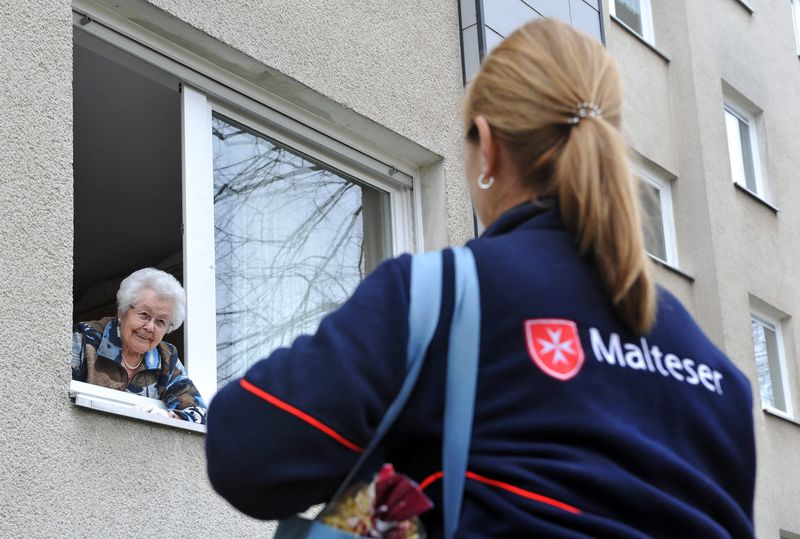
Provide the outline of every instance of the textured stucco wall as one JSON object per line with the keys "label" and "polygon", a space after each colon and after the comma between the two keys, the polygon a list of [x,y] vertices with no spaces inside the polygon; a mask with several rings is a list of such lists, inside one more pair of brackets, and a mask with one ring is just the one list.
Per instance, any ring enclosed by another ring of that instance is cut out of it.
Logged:
{"label": "textured stucco wall", "polygon": [[65,423],[69,422],[70,409],[64,404],[67,384],[66,365],[63,360],[68,355],[71,300],[72,183],[71,164],[71,29],[69,1],[45,0],[40,2],[4,3],[0,7],[0,48],[2,55],[0,142],[0,262],[0,360],[3,368],[0,390],[4,402],[0,410],[0,436],[3,442],[0,475],[0,535],[36,535],[43,523],[69,519],[70,501],[64,487],[70,468],[68,444],[74,437]]}
{"label": "textured stucco wall", "polygon": [[[800,219],[795,209],[800,201],[800,187],[796,180],[800,162],[800,105],[797,100],[800,72],[788,2],[750,2],[756,9],[752,15],[735,0],[677,2],[653,2],[656,48],[669,58],[667,62],[615,22],[607,19],[606,30],[609,50],[620,60],[627,91],[626,120],[633,148],[678,177],[672,185],[680,268],[695,277],[694,283],[659,269],[660,279],[674,289],[693,311],[702,326],[752,380],[758,456],[756,504],[756,536],[777,538],[779,529],[800,533],[800,488],[796,479],[800,469],[800,426],[762,413],[754,359],[748,293],[795,318],[800,311],[800,292],[795,283],[800,263]],[[722,80],[731,85],[764,111],[757,121],[763,170],[781,212],[777,215],[733,186],[724,124]],[[800,409],[800,377],[796,352],[800,339],[800,327],[791,317],[784,327],[790,383],[795,409]]]}
{"label": "textured stucco wall", "polygon": [[[203,436],[94,412],[73,406],[67,398],[72,276],[72,30],[69,0],[40,0],[0,4],[0,49],[3,53],[0,99],[4,113],[0,126],[0,219],[0,265],[3,277],[0,290],[0,358],[7,370],[0,380],[2,449],[0,455],[0,537],[268,537],[271,525],[242,517],[211,491],[205,477]],[[472,218],[461,167],[461,139],[458,112],[461,89],[457,7],[454,1],[319,2],[314,0],[272,2],[160,0],[153,4],[218,40],[220,50],[230,46],[326,97],[440,155],[443,159],[422,169],[423,182],[446,181],[423,205],[432,217],[446,203],[446,216],[426,223],[437,243],[462,241],[472,236]],[[110,7],[154,9],[142,2],[105,2]]]}

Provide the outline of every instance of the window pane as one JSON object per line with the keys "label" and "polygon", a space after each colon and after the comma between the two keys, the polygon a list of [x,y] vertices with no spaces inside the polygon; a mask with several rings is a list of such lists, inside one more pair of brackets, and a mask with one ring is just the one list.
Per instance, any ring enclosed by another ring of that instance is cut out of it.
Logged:
{"label": "window pane", "polygon": [[642,24],[642,14],[640,0],[615,0],[615,11],[616,17],[623,21],[626,25],[640,35],[643,35]]}
{"label": "window pane", "polygon": [[725,109],[725,116],[727,137],[732,177],[735,182],[746,187],[746,179],[744,163],[742,153],[742,143],[739,131],[739,119],[729,111]]}
{"label": "window pane", "polygon": [[782,376],[779,359],[777,336],[775,330],[754,319],[752,325],[754,347],[762,404],[785,411],[787,410],[785,397],[783,389]]}
{"label": "window pane", "polygon": [[757,365],[757,374],[759,382],[762,405],[774,407],[774,400],[772,390],[772,383],[769,371],[769,360],[767,352],[766,338],[764,332],[764,327],[754,320],[752,320],[752,327],[755,357]]}
{"label": "window pane", "polygon": [[796,45],[797,53],[800,54],[800,0],[792,0],[792,15],[794,26],[796,41]]}
{"label": "window pane", "polygon": [[783,390],[782,374],[779,359],[777,336],[774,330],[764,326],[764,332],[767,356],[769,361],[769,368],[772,390],[774,405],[775,407],[785,411],[787,410],[785,398]]}
{"label": "window pane", "polygon": [[746,122],[739,120],[739,134],[741,142],[743,164],[746,183],[747,188],[757,194],[757,186],[755,180],[755,173],[752,149],[753,150],[749,126]]}
{"label": "window pane", "polygon": [[218,386],[242,374],[249,366],[278,347],[288,345],[300,334],[313,332],[323,316],[343,303],[367,272],[391,252],[388,230],[388,194],[355,182],[227,119],[215,115],[213,122],[215,254],[216,262],[217,346]]}
{"label": "window pane", "polygon": [[640,181],[640,195],[643,211],[642,222],[645,241],[645,247],[647,252],[667,262],[666,246],[663,220],[663,216],[660,197],[660,191],[648,182]]}

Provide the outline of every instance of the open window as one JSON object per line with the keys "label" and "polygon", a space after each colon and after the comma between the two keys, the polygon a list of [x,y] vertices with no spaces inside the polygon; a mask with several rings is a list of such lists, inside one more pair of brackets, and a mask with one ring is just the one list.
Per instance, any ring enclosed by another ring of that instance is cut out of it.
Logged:
{"label": "open window", "polygon": [[[116,294],[122,279],[132,272],[143,267],[152,266],[166,271],[182,281],[183,276],[180,129],[181,117],[179,83],[177,79],[86,33],[75,30],[73,51],[74,177],[75,224],[73,290],[73,322],[116,316]],[[169,335],[169,341],[176,346],[183,358],[183,331],[179,329]]]}
{"label": "open window", "polygon": [[764,410],[778,416],[794,419],[794,410],[787,354],[791,357],[790,343],[785,339],[786,327],[790,320],[789,316],[751,295],[750,300],[751,323],[753,346],[761,403]]}
{"label": "open window", "polygon": [[[385,258],[415,249],[414,218],[421,204],[411,196],[416,172],[401,161],[387,163],[383,151],[379,160],[347,142],[265,104],[269,98],[254,99],[225,85],[227,80],[210,77],[115,31],[76,13],[74,37],[75,205],[74,322],[116,316],[115,296],[121,280],[137,268],[153,266],[173,274],[186,288],[187,316],[183,328],[163,338],[176,346],[189,376],[207,403],[219,387],[243,374],[247,368],[279,346],[287,346],[300,334],[313,332],[324,315],[343,303],[366,274]],[[150,418],[132,409],[140,397],[74,381],[70,390],[78,405],[145,419]],[[156,422],[178,425],[183,421],[161,419]]]}
{"label": "open window", "polygon": [[762,118],[763,111],[731,86],[723,81],[724,109],[724,116],[731,173],[732,179],[735,185],[747,193],[773,207],[773,199],[769,184],[765,175],[762,161],[761,142],[759,138],[759,124]]}

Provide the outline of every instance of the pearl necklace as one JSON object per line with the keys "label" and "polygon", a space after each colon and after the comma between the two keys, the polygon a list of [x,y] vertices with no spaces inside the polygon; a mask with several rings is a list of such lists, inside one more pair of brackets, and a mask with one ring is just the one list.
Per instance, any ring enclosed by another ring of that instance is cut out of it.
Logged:
{"label": "pearl necklace", "polygon": [[123,364],[130,370],[135,370],[142,364],[144,357],[144,355],[141,356],[139,363],[138,363],[134,366],[129,365],[125,359],[124,354],[123,352],[122,357]]}

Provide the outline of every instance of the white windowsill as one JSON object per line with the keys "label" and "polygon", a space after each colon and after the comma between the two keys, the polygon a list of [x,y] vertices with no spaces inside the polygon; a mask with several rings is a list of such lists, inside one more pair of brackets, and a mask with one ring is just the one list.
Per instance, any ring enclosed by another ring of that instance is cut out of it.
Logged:
{"label": "white windowsill", "polygon": [[610,15],[610,19],[616,23],[646,46],[653,52],[663,59],[665,62],[670,63],[671,61],[669,57],[654,45],[620,19],[613,15]]}
{"label": "white windowsill", "polygon": [[758,202],[764,205],[776,214],[776,215],[780,213],[779,208],[768,202],[762,197],[743,186],[738,183],[734,182],[735,188],[739,190],[753,199]]}
{"label": "white windowsill", "polygon": [[660,266],[678,275],[691,282],[695,282],[695,278],[691,275],[685,272],[676,266],[671,264],[656,256],[648,252],[647,253],[648,257]]}
{"label": "white windowsill", "polygon": [[749,4],[749,3],[744,0],[733,0],[737,3],[747,11],[750,15],[754,15],[754,10]]}
{"label": "white windowsill", "polygon": [[798,426],[800,426],[800,422],[786,413],[778,409],[767,406],[763,406],[762,411],[766,414],[773,416],[788,422]]}
{"label": "white windowsill", "polygon": [[69,390],[69,397],[74,400],[75,405],[98,411],[122,416],[175,428],[201,433],[206,433],[206,426],[185,420],[166,417],[156,414],[151,414],[135,408],[138,404],[149,404],[163,409],[164,405],[160,400],[154,399],[82,382],[71,380]]}

